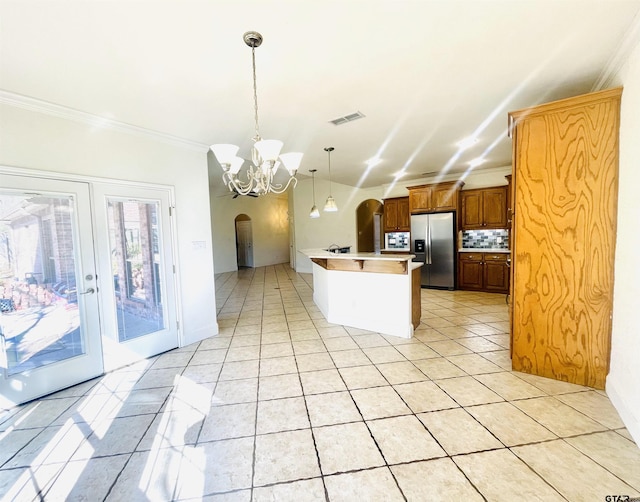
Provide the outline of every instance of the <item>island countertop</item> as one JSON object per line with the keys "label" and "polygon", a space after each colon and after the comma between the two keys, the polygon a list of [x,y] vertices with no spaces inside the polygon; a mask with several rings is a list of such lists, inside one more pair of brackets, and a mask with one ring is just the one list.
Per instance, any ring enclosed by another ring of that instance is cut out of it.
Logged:
{"label": "island countertop", "polygon": [[416,256],[412,254],[398,253],[387,253],[381,254],[373,252],[340,253],[335,253],[320,249],[304,249],[299,251],[310,258],[334,259],[355,260],[369,260],[392,261],[410,261]]}

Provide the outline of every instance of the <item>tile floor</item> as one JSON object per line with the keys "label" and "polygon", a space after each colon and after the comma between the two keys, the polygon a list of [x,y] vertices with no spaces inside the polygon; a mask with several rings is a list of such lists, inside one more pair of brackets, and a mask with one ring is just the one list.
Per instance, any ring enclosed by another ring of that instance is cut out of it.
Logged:
{"label": "tile floor", "polygon": [[218,275],[216,282],[221,334],[0,414],[0,497],[4,500],[222,500],[226,501],[385,500],[539,500],[604,501],[607,495],[640,496],[640,453],[605,394],[587,388],[509,371],[507,312],[503,295],[422,290],[422,323],[411,341],[327,323],[312,301],[311,276],[294,273],[287,265]]}

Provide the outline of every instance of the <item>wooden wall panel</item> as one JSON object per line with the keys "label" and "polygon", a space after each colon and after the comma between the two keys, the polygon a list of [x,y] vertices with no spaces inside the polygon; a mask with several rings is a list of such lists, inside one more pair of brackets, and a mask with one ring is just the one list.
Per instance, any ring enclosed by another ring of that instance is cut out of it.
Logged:
{"label": "wooden wall panel", "polygon": [[609,365],[617,201],[617,163],[620,90],[616,96],[598,100],[596,94],[564,101],[562,106],[541,113],[531,112],[519,118],[515,136],[515,190],[512,361],[513,369],[603,389]]}

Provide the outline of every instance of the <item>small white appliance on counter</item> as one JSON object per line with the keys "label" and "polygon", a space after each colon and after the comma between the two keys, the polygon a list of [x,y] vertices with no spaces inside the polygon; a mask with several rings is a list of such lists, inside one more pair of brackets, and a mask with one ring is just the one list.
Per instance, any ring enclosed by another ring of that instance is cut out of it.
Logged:
{"label": "small white appliance on counter", "polygon": [[391,232],[389,233],[385,233],[385,250],[404,251],[410,251],[410,232]]}

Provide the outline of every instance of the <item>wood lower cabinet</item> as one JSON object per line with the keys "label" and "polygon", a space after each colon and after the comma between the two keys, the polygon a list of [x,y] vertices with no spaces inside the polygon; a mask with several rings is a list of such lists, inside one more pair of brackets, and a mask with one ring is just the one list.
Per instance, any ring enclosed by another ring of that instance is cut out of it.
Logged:
{"label": "wood lower cabinet", "polygon": [[456,211],[458,207],[458,197],[459,191],[464,184],[461,180],[453,182],[448,182],[407,187],[409,191],[409,209],[411,214],[420,214],[434,212]]}
{"label": "wood lower cabinet", "polygon": [[507,262],[509,255],[508,253],[488,253],[460,252],[458,258],[458,288],[462,290],[470,290],[503,293],[508,293],[509,287],[509,269]]}
{"label": "wood lower cabinet", "polygon": [[508,228],[507,216],[508,196],[508,187],[506,186],[481,189],[468,190],[460,192],[461,220],[461,228],[464,230],[479,229],[503,229]]}
{"label": "wood lower cabinet", "polygon": [[512,331],[512,365],[515,370],[600,389],[604,388],[610,360],[617,213],[619,124],[622,88],[616,88],[541,105],[510,113],[510,133],[513,139],[513,192]]}
{"label": "wood lower cabinet", "polygon": [[403,197],[399,198],[384,199],[384,205],[383,232],[406,232],[410,231],[409,197]]}

